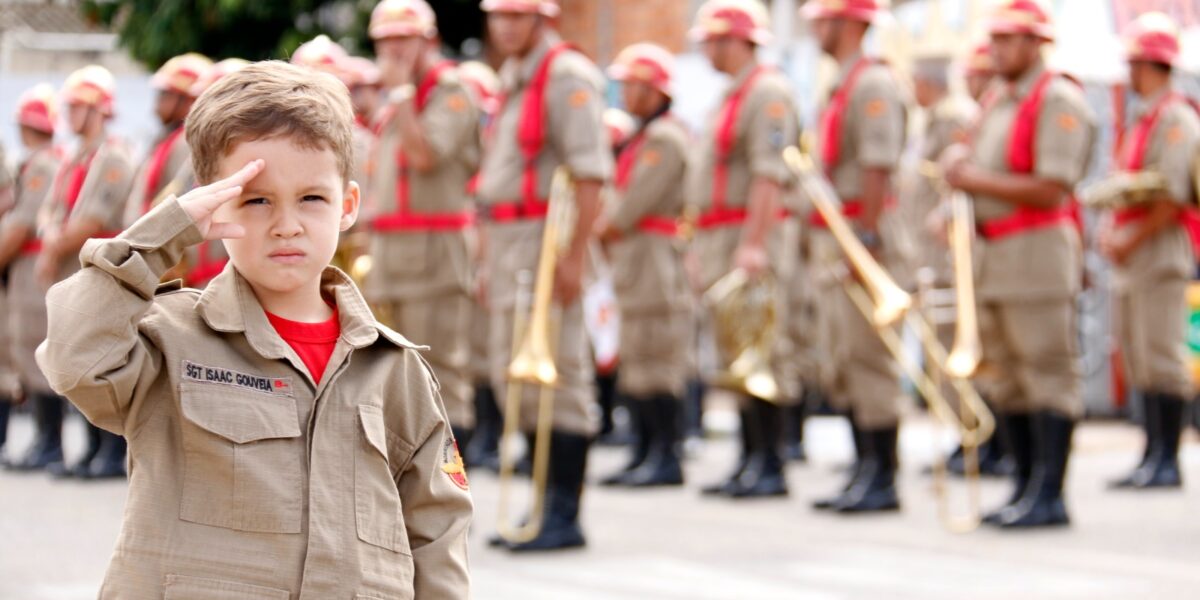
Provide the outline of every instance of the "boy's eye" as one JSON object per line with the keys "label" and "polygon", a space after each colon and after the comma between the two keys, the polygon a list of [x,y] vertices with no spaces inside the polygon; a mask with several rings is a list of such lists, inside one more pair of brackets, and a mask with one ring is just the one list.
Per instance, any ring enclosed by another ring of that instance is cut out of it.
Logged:
{"label": "boy's eye", "polygon": [[326,199],[322,196],[316,195],[307,195],[302,198],[303,201],[313,201],[322,202]]}
{"label": "boy's eye", "polygon": [[263,205],[267,204],[267,200],[264,198],[259,197],[253,198],[248,199],[243,202],[243,206],[254,205]]}

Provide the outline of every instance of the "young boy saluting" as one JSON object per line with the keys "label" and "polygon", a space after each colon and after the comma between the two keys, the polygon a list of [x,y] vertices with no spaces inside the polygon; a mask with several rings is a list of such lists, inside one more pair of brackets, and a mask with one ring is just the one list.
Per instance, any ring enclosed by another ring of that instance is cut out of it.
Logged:
{"label": "young boy saluting", "polygon": [[[80,253],[83,270],[49,290],[49,333],[37,359],[55,390],[69,398],[93,423],[129,439],[130,485],[125,520],[100,596],[106,598],[467,598],[466,533],[472,510],[465,475],[432,374],[412,343],[377,322],[348,276],[328,266],[340,234],[357,219],[360,187],[351,181],[353,113],[345,87],[331,76],[278,62],[264,62],[227,76],[200,96],[185,126],[199,188],[152,210],[115,239],[90,239]],[[191,244],[223,239],[232,262],[205,290],[163,289],[157,282]]]}

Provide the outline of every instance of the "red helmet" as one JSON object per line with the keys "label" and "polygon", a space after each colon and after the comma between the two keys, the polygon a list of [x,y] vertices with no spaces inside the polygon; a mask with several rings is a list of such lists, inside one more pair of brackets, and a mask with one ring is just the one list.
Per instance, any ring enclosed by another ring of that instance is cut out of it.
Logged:
{"label": "red helmet", "polygon": [[200,77],[191,88],[191,95],[197,97],[200,95],[213,84],[225,76],[241,69],[251,64],[249,61],[238,58],[229,58],[217,62]]}
{"label": "red helmet", "polygon": [[116,82],[111,72],[99,65],[90,65],[75,71],[68,76],[61,92],[61,99],[68,104],[78,104],[90,106],[97,109],[105,116],[113,116]]}
{"label": "red helmet", "polygon": [[539,14],[546,17],[557,17],[560,13],[560,9],[556,0],[481,0],[481,9],[485,12],[506,12]]}
{"label": "red helmet", "polygon": [[212,61],[205,56],[195,53],[187,53],[170,59],[157,70],[151,81],[153,87],[162,91],[169,91],[184,95],[191,95],[192,89],[195,84],[212,66]]}
{"label": "red helmet", "polygon": [[636,130],[636,123],[630,115],[620,109],[612,108],[607,108],[603,114],[603,121],[608,131],[612,147],[618,146],[625,142]]}
{"label": "red helmet", "polygon": [[809,0],[801,9],[801,15],[810,20],[823,19],[844,19],[871,23],[883,11],[888,9],[888,0]]}
{"label": "red helmet", "polygon": [[367,58],[355,56],[349,56],[344,61],[343,65],[346,76],[346,80],[348,87],[363,85],[372,86],[376,86],[380,84],[381,72],[374,62]]}
{"label": "red helmet", "polygon": [[637,43],[627,47],[619,53],[607,72],[614,81],[638,81],[651,85],[667,96],[672,96],[670,87],[673,76],[675,57],[663,47],[649,43]]}
{"label": "red helmet", "polygon": [[345,49],[322,33],[311,40],[300,45],[292,55],[290,63],[308,67],[340,76],[344,60],[348,55]]}
{"label": "red helmet", "polygon": [[18,101],[17,118],[19,124],[47,134],[53,135],[57,119],[57,110],[55,104],[55,93],[53,87],[47,83],[40,83],[22,93]]}
{"label": "red helmet", "polygon": [[430,38],[437,34],[435,13],[425,0],[382,0],[372,11],[368,32],[371,39],[376,40],[389,37],[412,37],[416,36]]}
{"label": "red helmet", "polygon": [[987,29],[990,34],[1026,34],[1035,36],[1051,42],[1055,36],[1054,28],[1049,11],[1045,8],[1040,0],[1001,0],[993,10],[987,21]]}
{"label": "red helmet", "polygon": [[1144,61],[1172,65],[1180,54],[1179,28],[1172,18],[1162,12],[1150,12],[1140,15],[1132,24],[1125,36],[1127,61]]}
{"label": "red helmet", "polygon": [[965,76],[989,76],[994,75],[995,67],[991,54],[990,42],[984,41],[977,44],[972,50],[965,62],[964,69]]}
{"label": "red helmet", "polygon": [[772,38],[769,28],[769,21],[767,9],[759,0],[709,0],[700,7],[693,27],[689,32],[689,37],[694,41],[701,42],[725,36],[747,40],[757,45],[766,45]]}

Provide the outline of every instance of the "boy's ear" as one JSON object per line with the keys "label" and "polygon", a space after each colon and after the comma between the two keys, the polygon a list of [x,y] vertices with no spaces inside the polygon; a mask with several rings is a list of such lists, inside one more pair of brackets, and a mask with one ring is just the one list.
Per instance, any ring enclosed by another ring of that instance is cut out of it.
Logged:
{"label": "boy's ear", "polygon": [[350,181],[345,191],[342,204],[342,212],[340,220],[340,231],[344,232],[350,229],[355,223],[357,219],[361,203],[360,188],[356,181]]}

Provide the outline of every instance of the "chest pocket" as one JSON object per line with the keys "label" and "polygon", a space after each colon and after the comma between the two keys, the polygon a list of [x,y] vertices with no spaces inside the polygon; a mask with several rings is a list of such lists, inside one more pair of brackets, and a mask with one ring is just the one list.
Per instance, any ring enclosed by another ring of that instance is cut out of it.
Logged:
{"label": "chest pocket", "polygon": [[239,390],[222,385],[181,383],[182,439],[185,452],[184,484],[179,518],[186,521],[244,531],[276,533],[300,533],[303,503],[303,464],[305,449],[301,435],[296,404],[294,398]]}
{"label": "chest pocket", "polygon": [[387,434],[381,407],[361,404],[358,408],[358,446],[355,453],[355,496],[356,526],[359,539],[367,543],[410,556],[411,552],[403,517],[401,501],[393,473],[393,465],[389,464],[387,445]]}

